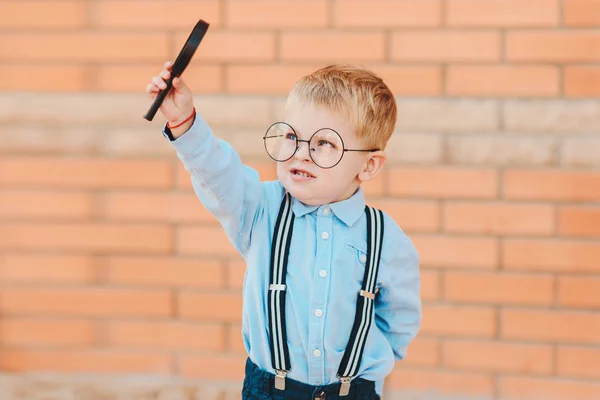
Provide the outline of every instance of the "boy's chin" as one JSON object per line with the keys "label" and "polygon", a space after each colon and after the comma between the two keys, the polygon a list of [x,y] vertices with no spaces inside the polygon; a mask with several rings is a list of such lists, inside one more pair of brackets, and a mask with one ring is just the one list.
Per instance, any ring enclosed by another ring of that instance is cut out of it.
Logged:
{"label": "boy's chin", "polygon": [[282,185],[286,191],[292,195],[295,199],[307,205],[314,205],[316,206],[324,204],[323,199],[319,198],[319,196],[316,196],[315,190],[308,190],[308,188],[302,188],[294,187],[293,182],[289,182],[281,181]]}

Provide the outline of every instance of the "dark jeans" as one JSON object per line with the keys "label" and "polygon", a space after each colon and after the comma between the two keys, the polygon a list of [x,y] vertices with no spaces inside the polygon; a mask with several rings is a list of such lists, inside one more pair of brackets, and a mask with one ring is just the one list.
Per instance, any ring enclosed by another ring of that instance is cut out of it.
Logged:
{"label": "dark jeans", "polygon": [[274,384],[275,376],[267,372],[260,369],[248,358],[245,369],[245,377],[242,392],[242,400],[314,400],[314,398],[328,400],[379,400],[380,398],[375,391],[375,383],[361,378],[356,378],[352,380],[349,394],[343,397],[339,397],[340,382],[322,386],[314,386],[306,384],[287,378],[285,390],[281,390],[275,389]]}

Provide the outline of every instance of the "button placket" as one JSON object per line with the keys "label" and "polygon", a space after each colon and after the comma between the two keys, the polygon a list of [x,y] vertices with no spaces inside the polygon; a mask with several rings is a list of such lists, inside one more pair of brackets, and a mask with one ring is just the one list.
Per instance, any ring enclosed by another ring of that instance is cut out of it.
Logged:
{"label": "button placket", "polygon": [[317,235],[315,267],[313,274],[313,288],[310,303],[310,308],[312,311],[312,317],[309,321],[309,332],[307,344],[312,350],[312,356],[308,361],[308,365],[309,383],[314,385],[322,383],[325,379],[325,369],[323,353],[324,329],[324,316],[326,308],[326,300],[329,294],[330,279],[325,279],[329,274],[333,244],[332,235],[333,223],[332,212],[324,207],[317,214],[314,228]]}

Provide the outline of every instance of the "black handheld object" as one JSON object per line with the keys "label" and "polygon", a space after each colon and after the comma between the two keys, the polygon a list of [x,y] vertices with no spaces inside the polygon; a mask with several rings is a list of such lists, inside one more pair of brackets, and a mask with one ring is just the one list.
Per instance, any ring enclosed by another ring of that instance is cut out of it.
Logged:
{"label": "black handheld object", "polygon": [[207,31],[209,24],[203,20],[199,20],[195,26],[180,52],[172,66],[170,79],[166,80],[167,87],[159,92],[146,114],[143,116],[146,120],[151,121],[160,107],[165,97],[172,88],[172,82],[174,78],[180,76],[185,70],[192,58],[197,48]]}

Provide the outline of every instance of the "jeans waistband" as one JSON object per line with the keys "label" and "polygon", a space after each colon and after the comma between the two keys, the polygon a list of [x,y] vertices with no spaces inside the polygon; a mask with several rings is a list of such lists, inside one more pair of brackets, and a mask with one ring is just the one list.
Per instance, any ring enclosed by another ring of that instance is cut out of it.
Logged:
{"label": "jeans waistband", "polygon": [[344,400],[365,400],[378,399],[375,390],[375,382],[359,378],[353,379],[350,387],[350,391],[347,396],[339,397],[339,393],[341,384],[338,382],[327,385],[315,386],[307,384],[288,378],[285,379],[285,389],[281,390],[275,389],[275,375],[261,369],[248,358],[245,369],[246,377],[244,381],[244,390],[250,390],[256,393],[257,392],[265,398],[280,397],[289,400],[295,400],[314,399],[317,394],[321,393],[325,393],[327,399],[335,400],[339,399]]}

